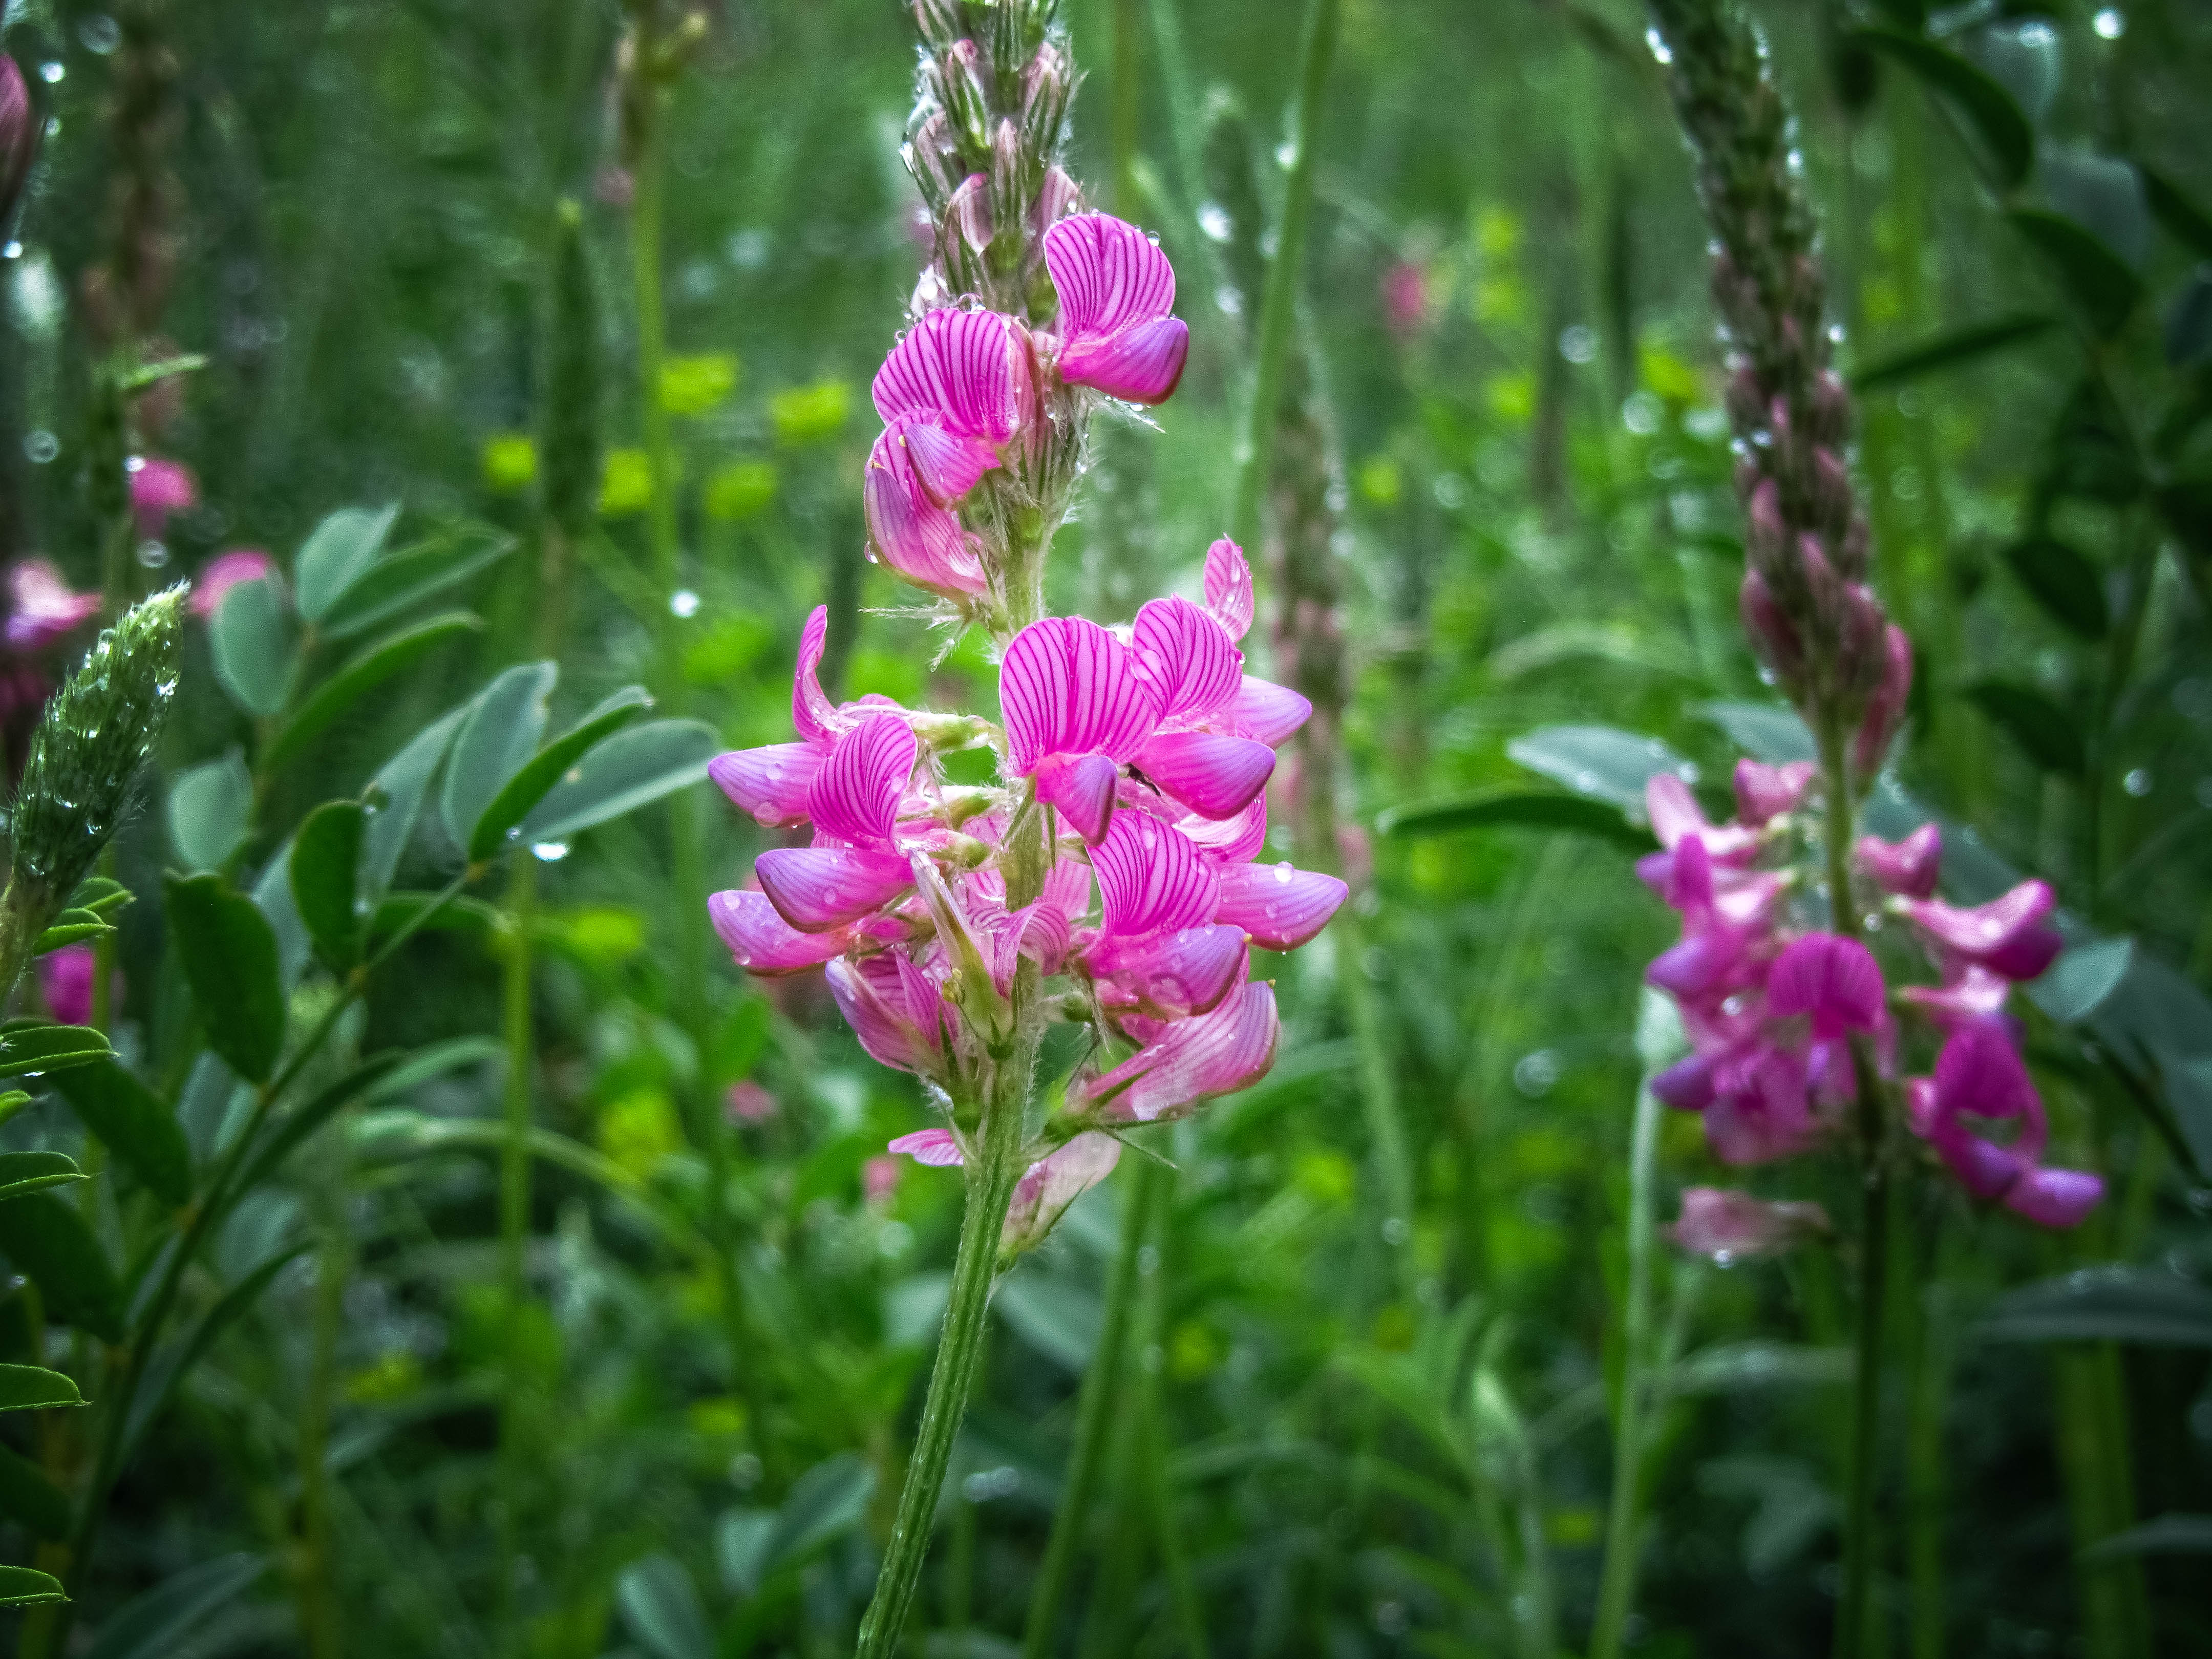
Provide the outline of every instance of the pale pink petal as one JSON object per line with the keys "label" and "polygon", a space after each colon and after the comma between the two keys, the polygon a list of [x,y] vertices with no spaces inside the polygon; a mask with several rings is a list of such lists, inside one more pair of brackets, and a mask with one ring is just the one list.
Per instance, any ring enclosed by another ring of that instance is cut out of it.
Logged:
{"label": "pale pink petal", "polygon": [[1255,858],[1264,846],[1267,836],[1267,797],[1263,790],[1237,816],[1218,823],[1192,815],[1182,819],[1178,827],[1206,856],[1223,866],[1245,863]]}
{"label": "pale pink petal", "polygon": [[915,466],[910,448],[894,441],[892,431],[885,431],[872,449],[863,476],[863,510],[871,545],[884,566],[917,585],[951,597],[980,593],[988,586],[971,538],[954,512],[932,500]]}
{"label": "pale pink petal", "polygon": [[1113,815],[1120,774],[1113,760],[1101,754],[1074,757],[1054,753],[1039,762],[1033,775],[1039,800],[1055,808],[1087,842],[1097,842],[1105,835]]}
{"label": "pale pink petal", "polygon": [[1214,868],[1180,832],[1141,813],[1116,814],[1091,856],[1100,889],[1103,930],[1109,936],[1132,937],[1199,926],[1212,921],[1219,900],[1220,879]]}
{"label": "pale pink petal", "polygon": [[1694,1186],[1683,1190],[1680,1220],[1663,1231],[1677,1247],[1690,1254],[1711,1256],[1723,1262],[1780,1253],[1805,1240],[1828,1233],[1832,1227],[1823,1206],[1809,1201],[1765,1201],[1743,1192]]}
{"label": "pale pink petal", "polygon": [[984,473],[1001,465],[996,449],[989,441],[981,437],[957,435],[925,420],[902,419],[891,424],[880,441],[904,446],[917,478],[935,504],[950,507],[964,495]]}
{"label": "pale pink petal", "polygon": [[1273,748],[1254,740],[1206,732],[1171,732],[1152,738],[1137,751],[1133,763],[1159,787],[1201,817],[1218,821],[1236,817],[1258,795],[1274,770],[1276,757]]}
{"label": "pale pink petal", "polygon": [[840,1012],[860,1041],[864,1049],[881,1064],[900,1070],[918,1071],[922,1066],[921,1042],[914,1024],[881,995],[870,978],[848,960],[840,958],[827,964],[826,981]]}
{"label": "pale pink petal", "polygon": [[1863,944],[1833,933],[1814,933],[1792,942],[1773,963],[1767,983],[1768,1011],[1778,1019],[1809,1014],[1815,1041],[1832,1041],[1847,1030],[1872,1030],[1880,1022],[1885,1004],[1885,988],[1878,964]]}
{"label": "pale pink petal", "polygon": [[933,1052],[941,1051],[945,1010],[939,984],[907,951],[890,952],[901,996],[908,1016],[924,1044]]}
{"label": "pale pink petal", "polygon": [[1285,861],[1271,866],[1244,864],[1229,866],[1220,870],[1220,898],[1215,919],[1239,928],[1264,948],[1286,951],[1309,941],[1328,922],[1348,895],[1347,884],[1331,874],[1298,870]]}
{"label": "pale pink petal", "polygon": [[1934,899],[1905,901],[1898,908],[1943,951],[1979,964],[2012,981],[2024,981],[2039,976],[2063,948],[2063,938],[2043,921],[2055,905],[2055,896],[2047,883],[2031,878],[1984,905],[1964,909]]}
{"label": "pale pink petal", "polygon": [[192,614],[204,619],[212,617],[229,589],[245,582],[274,575],[276,568],[269,553],[258,549],[237,549],[225,551],[201,568],[194,579],[188,605]]}
{"label": "pale pink petal", "polygon": [[1273,747],[1287,739],[1310,719],[1313,707],[1308,699],[1294,690],[1246,675],[1224,723],[1237,734]]}
{"label": "pale pink petal", "polygon": [[1733,778],[1741,821],[1750,826],[1762,826],[1772,818],[1794,811],[1805,801],[1818,772],[1812,762],[1796,762],[1773,767],[1745,757],[1738,760]]}
{"label": "pale pink petal", "polygon": [[1026,778],[1048,754],[1103,754],[1118,763],[1128,760],[1158,723],[1158,703],[1151,688],[1137,672],[1127,649],[1105,629],[1080,617],[1049,617],[1024,628],[1007,648],[1000,670],[1000,696],[1013,770]]}
{"label": "pale pink petal", "polygon": [[1869,699],[1859,731],[1854,735],[1853,766],[1862,776],[1870,776],[1879,770],[1906,713],[1913,672],[1913,655],[1909,638],[1899,626],[1889,623],[1883,636],[1883,675],[1874,694]]}
{"label": "pale pink petal", "polygon": [[1129,403],[1149,405],[1163,403],[1176,391],[1187,361],[1189,343],[1188,325],[1172,317],[1138,325],[1103,338],[1070,340],[1057,360],[1060,378],[1068,384],[1085,386]]}
{"label": "pale pink petal", "polygon": [[1173,307],[1176,288],[1172,266],[1156,242],[1136,227],[1103,213],[1092,212],[1063,219],[1050,228],[1043,237],[1045,262],[1060,303],[1056,331],[1064,341],[1099,337],[1144,322],[1166,318]]}
{"label": "pale pink petal", "polygon": [[1272,987],[1250,981],[1206,1015],[1174,1023],[1158,1037],[1106,1075],[1078,1083],[1073,1092],[1097,1106],[1101,1118],[1110,1122],[1149,1122],[1183,1115],[1203,1099],[1246,1088],[1265,1075],[1273,1063],[1280,1030]]}
{"label": "pale pink petal", "polygon": [[837,714],[820,685],[817,670],[826,649],[828,623],[826,605],[817,605],[811,613],[803,629],[794,672],[792,709],[794,726],[803,738],[815,744],[826,744],[834,735],[839,724]]}
{"label": "pale pink petal", "polygon": [[918,742],[909,725],[896,714],[872,714],[863,718],[837,744],[815,773],[808,791],[808,813],[818,831],[858,846],[887,848],[892,841],[897,809],[917,758]]}
{"label": "pale pink petal", "polygon": [[[1156,1018],[1176,1018],[1208,1012],[1247,978],[1249,954],[1244,933],[1234,926],[1201,926],[1135,939],[1104,939],[1089,953],[1087,963],[1096,975],[1111,978],[1118,990],[1141,1012]],[[1108,1000],[1121,1004],[1124,997],[1115,994]]]}
{"label": "pale pink petal", "polygon": [[1966,1020],[1995,1018],[2002,1012],[2011,992],[2011,981],[1980,967],[1966,964],[1957,976],[1940,987],[1909,986],[1899,993],[1905,999],[1924,1009],[1937,1024],[1948,1030]]}
{"label": "pale pink petal", "polygon": [[802,932],[820,933],[848,924],[880,908],[913,884],[914,878],[907,859],[892,854],[842,848],[773,848],[759,855],[754,869],[763,891],[784,919]]}
{"label": "pale pink petal", "polygon": [[805,822],[808,815],[808,788],[824,757],[824,750],[811,744],[796,743],[772,744],[724,753],[708,763],[708,776],[736,805],[764,827],[787,827]]}
{"label": "pale pink petal", "polygon": [[932,1127],[899,1137],[888,1143],[888,1152],[911,1157],[919,1164],[933,1167],[956,1167],[965,1162],[959,1142],[949,1128]]}
{"label": "pale pink petal", "polygon": [[2106,1188],[2103,1180],[2094,1174],[2070,1170],[2039,1168],[2028,1171],[2005,1196],[2004,1205],[2026,1218],[2049,1228],[2068,1228],[2079,1224],[2101,1200]]}
{"label": "pale pink petal", "polygon": [[18,650],[38,650],[53,642],[98,613],[102,602],[99,593],[78,593],[70,589],[56,567],[43,559],[26,559],[14,565],[7,574],[9,605],[3,635],[6,645]]}
{"label": "pale pink petal", "polygon": [[708,902],[710,918],[719,937],[731,951],[738,965],[757,975],[770,976],[795,973],[820,965],[841,954],[849,942],[842,933],[801,933],[789,927],[763,892],[732,890],[712,894]]}
{"label": "pale pink petal", "polygon": [[1942,836],[1939,826],[1930,822],[1893,844],[1872,836],[1862,836],[1855,850],[1859,867],[1886,891],[1897,896],[1917,899],[1929,899],[1936,891],[1942,856]]}
{"label": "pale pink petal", "polygon": [[933,416],[950,432],[1002,445],[1029,422],[1034,401],[1028,343],[1022,328],[1013,319],[995,312],[946,307],[930,313],[894,347],[874,380],[872,398],[886,423],[905,416]]}
{"label": "pale pink petal", "polygon": [[1237,698],[1242,684],[1242,654],[1218,623],[1201,608],[1178,596],[1148,602],[1139,610],[1133,626],[1132,647],[1138,672],[1152,683],[1159,704],[1159,718],[1164,721],[1209,715]]}
{"label": "pale pink petal", "polygon": [[1204,587],[1206,608],[1234,641],[1241,641],[1251,625],[1255,611],[1254,582],[1249,565],[1238,544],[1226,537],[1217,539],[1208,549],[1204,565]]}
{"label": "pale pink petal", "polygon": [[1091,1131],[1075,1137],[1030,1168],[1018,1183],[1001,1235],[1001,1253],[1025,1252],[1041,1243],[1073,1201],[1109,1176],[1118,1161],[1121,1146],[1113,1136]]}
{"label": "pale pink petal", "polygon": [[191,470],[179,462],[156,457],[148,457],[129,475],[131,504],[142,535],[151,538],[161,535],[169,514],[191,508],[198,501],[197,482]]}

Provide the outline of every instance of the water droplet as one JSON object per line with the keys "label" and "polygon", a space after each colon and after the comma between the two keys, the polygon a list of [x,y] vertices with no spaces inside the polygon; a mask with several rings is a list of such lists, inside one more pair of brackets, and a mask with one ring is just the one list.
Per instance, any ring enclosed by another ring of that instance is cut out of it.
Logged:
{"label": "water droplet", "polygon": [[2123,787],[2130,797],[2139,798],[2148,795],[2153,787],[2153,777],[2149,771],[2141,767],[2129,770],[2123,778]]}
{"label": "water droplet", "polygon": [[565,858],[569,851],[568,844],[565,842],[550,841],[534,843],[532,848],[532,855],[542,862],[556,862]]}
{"label": "water droplet", "polygon": [[40,66],[40,72],[41,78],[50,85],[58,83],[65,77],[66,67],[58,60],[50,60]]}
{"label": "water droplet", "polygon": [[1233,222],[1227,210],[1218,202],[1210,200],[1201,203],[1197,211],[1197,221],[1203,234],[1217,243],[1226,243],[1233,234]]}
{"label": "water droplet", "polygon": [[1293,866],[1286,860],[1275,865],[1273,874],[1274,879],[1279,884],[1288,884],[1292,878],[1294,872]]}
{"label": "water droplet", "polygon": [[688,619],[696,615],[701,605],[700,597],[696,592],[687,589],[678,589],[671,594],[668,601],[671,612],[680,619]]}
{"label": "water droplet", "polygon": [[34,465],[46,465],[55,459],[59,452],[58,441],[52,431],[39,429],[27,434],[23,441],[23,450],[27,459]]}
{"label": "water droplet", "polygon": [[1662,65],[1670,65],[1673,61],[1673,53],[1657,27],[1647,27],[1645,33],[1646,43],[1654,58]]}

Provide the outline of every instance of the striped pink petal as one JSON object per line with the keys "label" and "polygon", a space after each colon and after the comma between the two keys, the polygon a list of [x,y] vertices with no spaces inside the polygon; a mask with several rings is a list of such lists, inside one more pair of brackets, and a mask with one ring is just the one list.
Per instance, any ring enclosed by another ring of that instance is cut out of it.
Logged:
{"label": "striped pink petal", "polygon": [[1166,402],[1176,388],[1188,356],[1188,325],[1171,317],[1136,325],[1104,338],[1070,341],[1057,359],[1060,378],[1068,384],[1085,386],[1129,403],[1148,405]]}
{"label": "striped pink petal", "polygon": [[932,1070],[942,1049],[939,1036],[940,1006],[935,991],[902,952],[892,952],[893,961],[879,956],[856,962],[842,958],[829,963],[826,978],[837,1007],[868,1054],[884,1065],[914,1073]]}
{"label": "striped pink petal", "polygon": [[1197,926],[1212,921],[1219,898],[1219,877],[1191,842],[1178,831],[1142,813],[1117,814],[1091,855],[1101,893],[1102,926],[1104,934],[1130,938]]}
{"label": "striped pink petal", "polygon": [[1243,656],[1218,622],[1200,607],[1178,596],[1150,601],[1140,608],[1133,625],[1132,647],[1139,672],[1150,679],[1159,698],[1161,720],[1209,715],[1237,697],[1241,688]]}
{"label": "striped pink petal", "polygon": [[842,953],[848,941],[842,933],[801,933],[789,927],[763,892],[732,890],[713,894],[708,900],[709,916],[719,937],[731,951],[738,966],[763,977],[791,974],[821,965]]}
{"label": "striped pink petal", "polygon": [[1274,769],[1276,757],[1273,748],[1258,741],[1208,732],[1166,732],[1146,742],[1134,756],[1134,764],[1163,790],[1203,817],[1218,821],[1235,817],[1259,794]]}
{"label": "striped pink petal", "polygon": [[1108,937],[1089,951],[1086,963],[1096,976],[1111,979],[1119,994],[1108,994],[1112,1004],[1128,1003],[1152,1018],[1178,1018],[1208,1012],[1247,978],[1249,951],[1243,932],[1233,926],[1201,926],[1127,940]]}
{"label": "striped pink petal", "polygon": [[895,854],[832,848],[773,848],[759,855],[754,870],[762,890],[784,920],[803,933],[821,933],[848,924],[879,908],[914,883],[908,860]]}
{"label": "striped pink petal", "polygon": [[1029,422],[1034,403],[1028,343],[1020,325],[1006,316],[989,311],[946,307],[930,313],[894,347],[875,379],[872,398],[886,423],[905,416],[930,416],[951,433],[1002,445]]}
{"label": "striped pink petal", "polygon": [[809,787],[823,759],[823,750],[809,744],[797,743],[771,744],[721,754],[708,764],[708,775],[732,802],[764,827],[787,827],[807,822]]}
{"label": "striped pink petal", "polygon": [[1218,823],[1193,815],[1183,818],[1178,827],[1209,859],[1224,866],[1246,863],[1256,857],[1266,843],[1267,821],[1266,793],[1262,790],[1239,814]]}
{"label": "striped pink petal", "polygon": [[1170,1024],[1163,1034],[1111,1072],[1074,1085],[1073,1092],[1098,1107],[1101,1118],[1110,1122],[1148,1122],[1182,1115],[1203,1099],[1249,1087],[1271,1068],[1280,1032],[1273,988],[1263,982],[1247,983],[1209,1013]]}
{"label": "striped pink petal", "polygon": [[808,814],[819,832],[861,847],[887,848],[892,842],[899,803],[913,771],[918,750],[917,739],[904,719],[888,714],[871,714],[862,719],[837,744],[815,772],[808,793]]}
{"label": "striped pink petal", "polygon": [[1114,808],[1120,773],[1113,761],[1102,754],[1075,757],[1053,753],[1040,762],[1034,774],[1038,799],[1055,808],[1087,842],[1096,843],[1106,832]]}
{"label": "striped pink petal", "polygon": [[1008,647],[1000,669],[1000,699],[1015,775],[1029,777],[1047,756],[1102,754],[1119,763],[1130,758],[1158,723],[1158,702],[1152,689],[1137,672],[1127,649],[1107,629],[1080,617],[1049,617],[1024,628]]}
{"label": "striped pink petal", "polygon": [[1227,866],[1220,871],[1220,897],[1215,914],[1217,921],[1241,928],[1254,942],[1269,949],[1286,951],[1313,939],[1334,915],[1348,894],[1347,884],[1333,875],[1296,869],[1286,861],[1270,866],[1243,864]]}
{"label": "striped pink petal", "polygon": [[1778,1018],[1809,1015],[1815,1042],[1832,1042],[1848,1030],[1873,1030],[1880,1022],[1885,1006],[1885,988],[1880,968],[1864,944],[1836,934],[1814,932],[1792,942],[1772,964],[1767,984],[1768,1012]]}
{"label": "striped pink petal", "polygon": [[815,744],[826,743],[834,734],[838,723],[837,713],[820,685],[817,670],[826,649],[828,623],[826,605],[817,605],[811,613],[802,632],[794,673],[792,710],[794,726],[802,738]]}
{"label": "striped pink petal", "polygon": [[879,441],[903,445],[918,480],[935,504],[950,507],[964,495],[984,473],[1001,465],[995,447],[983,437],[957,435],[926,420],[903,419],[891,423]]}
{"label": "striped pink petal", "polygon": [[1304,695],[1287,688],[1246,674],[1224,723],[1234,733],[1271,746],[1281,744],[1302,726],[1312,714],[1312,704]]}
{"label": "striped pink petal", "polygon": [[1206,607],[1234,641],[1241,641],[1251,625],[1255,612],[1254,583],[1250,568],[1240,545],[1225,537],[1218,539],[1208,548],[1204,568]]}
{"label": "striped pink petal", "polygon": [[1109,1176],[1118,1161],[1121,1146],[1112,1135],[1091,1131],[1077,1136],[1030,1167],[1018,1182],[1001,1234],[1001,1252],[1024,1252],[1041,1243],[1073,1201]]}
{"label": "striped pink petal", "polygon": [[971,537],[951,510],[931,498],[909,447],[898,441],[892,428],[878,438],[864,471],[863,507],[871,546],[885,566],[918,586],[952,597],[981,592],[988,586]]}
{"label": "striped pink petal", "polygon": [[965,1162],[959,1142],[949,1128],[933,1127],[899,1137],[888,1143],[887,1152],[911,1157],[919,1164],[933,1167],[957,1167]]}

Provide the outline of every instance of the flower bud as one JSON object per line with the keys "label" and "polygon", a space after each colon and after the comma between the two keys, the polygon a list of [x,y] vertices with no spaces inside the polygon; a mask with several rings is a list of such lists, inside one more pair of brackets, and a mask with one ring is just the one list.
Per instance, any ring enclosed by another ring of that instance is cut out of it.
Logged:
{"label": "flower bud", "polygon": [[1889,623],[1883,635],[1881,678],[1869,697],[1859,730],[1855,736],[1852,759],[1854,769],[1861,778],[1869,778],[1878,772],[1902,723],[1909,700],[1913,672],[1913,659],[1910,640],[1901,627]]}
{"label": "flower bud", "polygon": [[1759,427],[1765,402],[1758,374],[1747,362],[1738,359],[1734,367],[1725,392],[1726,407],[1731,425],[1739,433],[1747,433]]}
{"label": "flower bud", "polygon": [[4,230],[36,158],[40,131],[22,75],[12,58],[0,53],[0,228]]}
{"label": "flower bud", "polygon": [[1024,137],[1033,155],[1049,155],[1058,149],[1072,88],[1072,71],[1065,52],[1049,40],[1042,45],[1024,70],[1020,114]]}
{"label": "flower bud", "polygon": [[974,40],[962,39],[944,54],[937,77],[945,108],[955,131],[972,148],[981,149],[988,144],[991,121],[988,68]]}
{"label": "flower bud", "polygon": [[1823,370],[1817,379],[1808,403],[1808,436],[1817,445],[1839,448],[1849,434],[1850,407],[1850,395],[1839,376],[1832,369]]}
{"label": "flower bud", "polygon": [[1774,598],[1771,589],[1758,570],[1747,569],[1738,596],[1742,624],[1759,656],[1792,696],[1802,682],[1804,659],[1801,637]]}
{"label": "flower bud", "polygon": [[1000,120],[992,135],[990,180],[992,215],[996,224],[1014,225],[1023,222],[1038,179],[1037,165],[1025,147],[1012,119]]}
{"label": "flower bud", "polygon": [[994,233],[989,191],[991,181],[982,173],[971,173],[954,192],[946,205],[943,222],[947,237],[957,236],[970,252],[980,253],[989,246]]}
{"label": "flower bud", "polygon": [[958,145],[943,109],[934,109],[920,124],[902,152],[902,158],[933,216],[942,215],[950,198],[968,173],[959,157]]}
{"label": "flower bud", "polygon": [[932,50],[939,52],[946,52],[962,38],[963,26],[958,0],[915,0],[913,9],[918,30]]}
{"label": "flower bud", "polygon": [[1850,525],[1856,502],[1848,471],[1833,448],[1816,447],[1812,453],[1810,489],[1814,514],[1822,530],[1836,536]]}
{"label": "flower bud", "polygon": [[1030,216],[1033,236],[1041,241],[1044,231],[1062,219],[1084,210],[1080,191],[1065,171],[1055,165],[1047,167]]}
{"label": "flower bud", "polygon": [[1763,572],[1773,572],[1782,559],[1788,542],[1788,530],[1782,515],[1778,483],[1769,477],[1759,481],[1751,495],[1747,512],[1747,555],[1753,567]]}

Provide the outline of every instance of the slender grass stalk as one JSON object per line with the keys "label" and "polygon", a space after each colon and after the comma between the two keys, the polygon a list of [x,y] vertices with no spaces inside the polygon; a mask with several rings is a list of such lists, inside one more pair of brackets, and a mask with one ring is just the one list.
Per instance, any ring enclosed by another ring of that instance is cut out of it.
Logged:
{"label": "slender grass stalk", "polygon": [[[1170,1443],[1158,1370],[1148,1368],[1140,1372],[1140,1401],[1144,1443],[1144,1469],[1150,1525],[1168,1587],[1170,1612],[1186,1659],[1210,1659],[1211,1648],[1206,1624],[1206,1608],[1176,1519],[1167,1455]],[[1158,1286],[1154,1292],[1164,1298],[1164,1286]]]}
{"label": "slender grass stalk", "polygon": [[1262,494],[1271,473],[1270,465],[1294,337],[1299,285],[1311,216],[1316,157],[1323,96],[1339,32],[1341,0],[1310,0],[1302,40],[1293,156],[1289,167],[1276,250],[1268,264],[1256,339],[1256,360],[1246,435],[1239,447],[1230,520],[1231,538],[1248,548],[1257,542]]}
{"label": "slender grass stalk", "polygon": [[1054,1650],[1056,1629],[1108,1443],[1128,1339],[1139,1260],[1149,1234],[1166,1171],[1150,1158],[1140,1158],[1124,1178],[1126,1195],[1116,1253],[1109,1270],[1100,1334],[1079,1394],[1075,1435],[1044,1558],[1032,1590],[1024,1641],[1024,1659],[1047,1659]]}
{"label": "slender grass stalk", "polygon": [[1632,1135],[1627,1237],[1627,1280],[1621,1319],[1622,1366],[1614,1434],[1614,1469],[1595,1622],[1589,1648],[1591,1659],[1617,1659],[1634,1600],[1642,1539],[1640,1478],[1644,1457],[1648,1361],[1650,1340],[1657,1148],[1662,1108],[1646,1073],[1638,1091]]}
{"label": "slender grass stalk", "polygon": [[1943,1558],[1944,1525],[1947,1498],[1945,1428],[1954,1358],[1953,1306],[1948,1283],[1954,1251],[1945,1212],[1937,1212],[1928,1245],[1930,1266],[1919,1301],[1917,1352],[1914,1358],[1906,1438],[1907,1547],[1912,1659],[1942,1659],[1948,1644]]}
{"label": "slender grass stalk", "polygon": [[339,1136],[337,1164],[321,1193],[324,1237],[317,1255],[311,1366],[301,1423],[297,1460],[301,1476],[301,1559],[298,1595],[301,1625],[311,1659],[342,1659],[343,1625],[334,1574],[328,1441],[337,1382],[337,1346],[344,1320],[343,1298],[354,1258],[343,1216],[350,1173]]}
{"label": "slender grass stalk", "polygon": [[1332,922],[1337,977],[1359,1059],[1362,1101],[1382,1179],[1386,1209],[1382,1229],[1403,1289],[1410,1289],[1414,1269],[1411,1244],[1415,1204],[1414,1171],[1398,1101],[1396,1076],[1373,982],[1367,975],[1364,929],[1354,907],[1346,906]]}
{"label": "slender grass stalk", "polygon": [[524,1420],[529,1379],[523,1353],[525,1308],[527,1296],[526,1249],[532,1187],[532,1071],[533,1061],[531,931],[534,925],[536,890],[535,857],[526,846],[511,854],[502,972],[503,1035],[507,1048],[500,1170],[500,1267],[503,1302],[505,1381],[501,1407],[498,1469],[499,1624],[507,1651],[516,1649],[515,1565],[520,1553],[520,1510],[525,1474]]}
{"label": "slender grass stalk", "polygon": [[[952,1446],[964,1414],[979,1353],[1005,1220],[1019,1177],[1031,1054],[1021,1054],[998,1067],[991,1100],[985,1103],[977,1157],[964,1170],[964,1207],[949,1299],[919,1429],[888,1547],[860,1633],[856,1659],[887,1659],[900,1650],[913,1595],[927,1553],[934,1513]],[[1017,983],[1034,979],[1025,971]]]}

